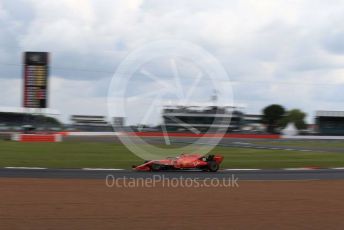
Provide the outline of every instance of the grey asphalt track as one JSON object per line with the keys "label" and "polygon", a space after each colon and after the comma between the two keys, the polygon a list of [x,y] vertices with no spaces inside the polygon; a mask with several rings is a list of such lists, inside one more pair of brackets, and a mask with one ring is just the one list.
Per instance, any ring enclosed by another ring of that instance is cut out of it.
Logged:
{"label": "grey asphalt track", "polygon": [[113,170],[94,170],[72,169],[12,169],[0,168],[0,178],[49,178],[92,179],[105,179],[107,175],[111,175],[115,178],[154,178],[154,176],[162,176],[167,179],[177,178],[180,179],[185,179],[190,178],[195,179],[218,178],[218,179],[225,178],[231,178],[233,175],[240,180],[316,180],[324,179],[328,180],[335,179],[344,179],[344,169],[327,169],[305,170],[300,169],[296,170],[249,170],[251,171],[243,170],[225,170],[214,173],[193,171],[181,171],[159,172],[134,172],[130,170],[121,170],[117,171]]}

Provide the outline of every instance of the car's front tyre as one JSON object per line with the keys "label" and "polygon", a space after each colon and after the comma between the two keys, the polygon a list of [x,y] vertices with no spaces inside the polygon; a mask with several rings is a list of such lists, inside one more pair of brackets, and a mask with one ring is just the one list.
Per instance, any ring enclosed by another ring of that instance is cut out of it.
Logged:
{"label": "car's front tyre", "polygon": [[155,171],[156,172],[161,170],[162,168],[160,164],[154,164],[154,162],[151,166],[151,171]]}

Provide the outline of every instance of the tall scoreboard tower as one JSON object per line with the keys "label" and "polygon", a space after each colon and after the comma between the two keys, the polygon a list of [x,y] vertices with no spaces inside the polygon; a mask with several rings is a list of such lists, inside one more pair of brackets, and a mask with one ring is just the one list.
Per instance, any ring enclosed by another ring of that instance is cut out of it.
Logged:
{"label": "tall scoreboard tower", "polygon": [[49,64],[49,53],[45,52],[24,52],[24,69],[23,73],[24,81],[23,106],[23,107],[28,108],[48,108],[48,86]]}

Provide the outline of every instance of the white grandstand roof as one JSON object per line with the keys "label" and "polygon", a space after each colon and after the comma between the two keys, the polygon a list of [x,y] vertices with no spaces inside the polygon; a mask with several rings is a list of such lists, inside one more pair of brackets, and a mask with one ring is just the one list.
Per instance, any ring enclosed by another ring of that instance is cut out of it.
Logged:
{"label": "white grandstand roof", "polygon": [[240,108],[244,108],[245,106],[241,104],[225,104],[209,102],[197,102],[193,103],[180,103],[170,104],[166,104],[162,107],[167,108],[173,108],[190,107],[215,107],[213,106],[220,107],[225,107]]}
{"label": "white grandstand roof", "polygon": [[41,113],[49,115],[60,115],[60,112],[57,110],[47,108],[43,109],[34,109],[30,108],[16,107],[0,107],[0,112],[17,113],[38,113],[38,110]]}
{"label": "white grandstand roof", "polygon": [[316,114],[317,117],[344,117],[344,111],[317,111]]}

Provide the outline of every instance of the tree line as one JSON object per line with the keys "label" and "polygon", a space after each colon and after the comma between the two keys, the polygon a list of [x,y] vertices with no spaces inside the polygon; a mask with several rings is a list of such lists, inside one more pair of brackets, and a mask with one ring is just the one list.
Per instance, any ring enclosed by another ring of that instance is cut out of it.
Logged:
{"label": "tree line", "polygon": [[285,127],[290,123],[294,123],[297,129],[301,130],[307,128],[307,123],[306,125],[305,119],[307,115],[302,111],[299,109],[286,110],[283,106],[277,104],[273,104],[268,106],[263,109],[263,122],[267,127],[267,131],[271,133],[277,133],[280,129]]}

